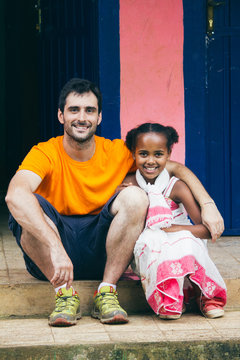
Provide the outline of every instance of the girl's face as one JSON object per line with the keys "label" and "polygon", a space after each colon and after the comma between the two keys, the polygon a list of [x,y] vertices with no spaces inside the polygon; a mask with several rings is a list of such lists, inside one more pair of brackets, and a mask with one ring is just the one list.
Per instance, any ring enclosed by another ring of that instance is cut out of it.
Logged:
{"label": "girl's face", "polygon": [[165,167],[167,161],[170,157],[170,153],[167,148],[167,141],[166,137],[161,133],[150,132],[138,135],[137,140],[135,153],[133,155],[136,162],[137,167],[142,175],[146,181],[153,184],[158,175],[162,172]]}

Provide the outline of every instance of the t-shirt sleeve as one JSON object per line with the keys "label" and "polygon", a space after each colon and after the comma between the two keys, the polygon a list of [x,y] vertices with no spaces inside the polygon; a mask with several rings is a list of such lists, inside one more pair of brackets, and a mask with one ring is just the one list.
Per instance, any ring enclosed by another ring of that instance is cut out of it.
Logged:
{"label": "t-shirt sleeve", "polygon": [[136,167],[135,160],[134,162],[132,154],[123,141],[120,144],[121,149],[120,150],[120,151],[124,157],[126,162],[129,164],[129,169],[128,171],[129,173],[136,172],[137,168]]}
{"label": "t-shirt sleeve", "polygon": [[134,162],[131,152],[129,150],[122,139],[117,139],[113,140],[114,147],[113,148],[115,160],[120,162],[118,163],[124,164],[129,167],[129,171],[131,169]]}
{"label": "t-shirt sleeve", "polygon": [[41,149],[37,146],[34,146],[29,152],[24,159],[21,165],[19,166],[18,171],[21,170],[29,170],[35,173],[41,177],[43,180],[45,176],[51,172],[52,166],[52,162],[49,156]]}

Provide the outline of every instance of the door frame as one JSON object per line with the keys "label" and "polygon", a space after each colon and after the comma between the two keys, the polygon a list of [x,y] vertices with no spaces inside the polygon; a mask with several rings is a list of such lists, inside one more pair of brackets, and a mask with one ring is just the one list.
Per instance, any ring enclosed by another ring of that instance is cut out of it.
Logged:
{"label": "door frame", "polygon": [[[206,132],[204,119],[206,118],[206,97],[205,86],[206,76],[205,69],[206,53],[205,46],[206,24],[206,1],[193,1],[183,0],[184,22],[184,56],[183,67],[184,75],[185,123],[186,145],[186,154],[185,163],[198,177],[206,187]],[[199,147],[201,150],[201,158],[199,158]]]}
{"label": "door frame", "polygon": [[[186,165],[198,176],[208,192],[209,176],[210,164],[208,160],[209,139],[208,128],[208,101],[210,101],[208,94],[208,57],[207,16],[207,1],[193,1],[183,0],[184,20],[184,62],[183,66],[184,70],[185,108],[186,155]],[[222,206],[221,212],[225,213],[226,230],[223,235],[239,235],[239,229],[231,228],[232,218],[231,210],[232,194],[226,194],[226,189],[231,192],[231,188],[227,178],[223,179],[226,183],[222,192],[224,206],[215,200],[219,209]],[[224,168],[221,168],[221,174],[224,174]],[[215,172],[212,168],[211,175]],[[228,119],[226,115],[225,122]],[[210,193],[210,196],[215,196]]]}

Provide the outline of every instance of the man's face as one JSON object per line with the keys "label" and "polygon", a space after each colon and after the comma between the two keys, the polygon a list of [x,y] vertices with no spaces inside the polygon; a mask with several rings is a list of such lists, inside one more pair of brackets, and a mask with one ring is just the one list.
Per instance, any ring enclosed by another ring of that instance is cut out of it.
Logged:
{"label": "man's face", "polygon": [[87,141],[92,138],[96,131],[97,127],[101,122],[102,118],[101,114],[102,113],[98,114],[98,104],[97,97],[91,92],[81,94],[73,93],[69,94],[66,99],[66,103],[64,107],[64,111],[63,114],[59,108],[58,111],[58,118],[60,123],[64,125],[64,136],[65,136],[80,143]]}

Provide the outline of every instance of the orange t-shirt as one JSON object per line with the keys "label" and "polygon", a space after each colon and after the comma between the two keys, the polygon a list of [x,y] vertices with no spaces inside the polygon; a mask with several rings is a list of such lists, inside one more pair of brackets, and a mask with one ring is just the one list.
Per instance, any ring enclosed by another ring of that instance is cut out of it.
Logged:
{"label": "orange t-shirt", "polygon": [[99,213],[105,204],[114,193],[117,187],[123,180],[132,167],[134,162],[131,154],[125,145],[123,140],[117,139],[112,141],[95,135],[96,147],[95,153],[91,159],[85,162],[79,162],[74,160],[68,156],[63,147],[63,135],[38,144],[32,148],[23,161],[18,170],[29,170],[37,174],[42,178],[42,182],[37,189],[36,193],[40,194],[56,208],[58,212],[64,215],[74,215],[95,214]]}

